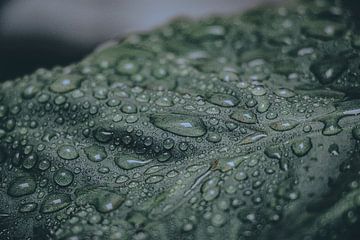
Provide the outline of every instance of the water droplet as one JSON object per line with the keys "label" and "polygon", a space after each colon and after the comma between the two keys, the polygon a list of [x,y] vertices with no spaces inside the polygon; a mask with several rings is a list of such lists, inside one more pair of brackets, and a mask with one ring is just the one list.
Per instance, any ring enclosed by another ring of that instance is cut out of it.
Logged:
{"label": "water droplet", "polygon": [[67,160],[73,160],[79,157],[79,155],[77,151],[74,146],[68,145],[64,145],[60,147],[57,152],[60,158]]}
{"label": "water droplet", "polygon": [[137,113],[137,106],[133,104],[125,104],[121,107],[121,111],[124,113],[129,114],[133,114]]}
{"label": "water droplet", "polygon": [[130,178],[126,175],[121,175],[116,178],[115,183],[121,184],[127,182]]}
{"label": "water droplet", "polygon": [[274,92],[277,96],[285,98],[289,98],[295,96],[295,94],[292,90],[285,88],[278,88],[280,89],[276,89]]}
{"label": "water droplet", "polygon": [[58,169],[54,174],[53,179],[55,183],[62,187],[64,187],[69,186],[72,182],[74,178],[74,174],[70,171],[66,169],[62,168],[60,169]]}
{"label": "water droplet", "polygon": [[270,103],[268,100],[261,100],[258,105],[257,107],[257,111],[260,113],[264,113],[264,112],[268,111],[269,108],[271,104]]}
{"label": "water droplet", "polygon": [[103,161],[107,156],[107,153],[104,147],[103,146],[93,145],[85,148],[84,147],[84,151],[87,157],[90,161],[97,162]]}
{"label": "water droplet", "polygon": [[222,139],[221,135],[217,133],[211,132],[207,135],[206,140],[213,143],[217,143],[221,141]]}
{"label": "water droplet", "polygon": [[145,182],[148,184],[154,184],[160,182],[164,179],[164,176],[160,175],[154,175],[152,176],[151,176],[147,178],[146,178]]}
{"label": "water droplet", "polygon": [[253,124],[257,123],[257,118],[256,114],[255,114],[250,110],[239,109],[235,111],[229,116],[233,119],[240,122],[249,124]]}
{"label": "water droplet", "polygon": [[82,80],[82,76],[78,75],[61,75],[63,76],[59,76],[50,86],[50,90],[56,93],[64,93],[69,92],[76,89],[81,86],[80,85]]}
{"label": "water droplet", "polygon": [[164,107],[168,107],[173,106],[174,103],[173,102],[171,98],[165,97],[161,97],[159,98],[154,102],[159,106]]}
{"label": "water droplet", "polygon": [[115,162],[117,166],[125,170],[129,170],[143,166],[147,164],[152,161],[152,159],[148,160],[141,160],[135,157],[133,157],[130,155],[125,154],[121,154],[115,158]]}
{"label": "water droplet", "polygon": [[31,202],[23,204],[19,207],[19,212],[23,213],[27,213],[32,212],[37,208],[38,204],[34,202]]}
{"label": "water droplet", "polygon": [[270,146],[266,148],[264,152],[267,157],[275,159],[281,160],[282,156],[282,152],[280,148],[279,147],[275,145],[276,146]]}
{"label": "water droplet", "polygon": [[201,188],[202,196],[205,201],[212,201],[219,196],[220,192],[220,189],[218,185],[217,187],[217,184],[219,180],[218,178],[211,178],[204,183]]}
{"label": "water droplet", "polygon": [[254,87],[252,90],[251,88],[251,93],[256,96],[262,96],[266,94],[266,88],[262,86],[258,86]]}
{"label": "water droplet", "polygon": [[154,114],[150,116],[150,122],[157,127],[164,130],[181,136],[194,137],[199,137],[204,135],[207,131],[205,126],[203,122],[200,118],[193,116],[178,114]]}
{"label": "water droplet", "polygon": [[31,177],[21,177],[17,178],[10,183],[7,193],[11,196],[14,197],[20,197],[26,195],[28,195],[34,193],[36,188],[36,184],[35,180]]}
{"label": "water droplet", "polygon": [[117,65],[117,69],[119,73],[126,75],[131,75],[137,73],[139,69],[139,66],[133,62],[127,60],[123,60]]}
{"label": "water droplet", "polygon": [[299,157],[305,156],[311,149],[312,147],[312,143],[310,138],[308,137],[306,137],[306,138],[298,140],[296,140],[292,143],[291,148],[294,154]]}
{"label": "water droplet", "polygon": [[208,100],[209,102],[219,106],[226,107],[233,107],[239,104],[239,99],[231,95],[222,93],[218,93],[211,95],[211,96]]}
{"label": "water droplet", "polygon": [[104,87],[98,87],[94,89],[93,96],[97,99],[102,100],[107,99],[108,95],[108,89]]}
{"label": "water droplet", "polygon": [[36,164],[38,160],[38,156],[37,155],[33,153],[33,154],[28,155],[24,160],[22,164],[25,169],[29,169],[28,170],[33,168]]}
{"label": "water droplet", "polygon": [[268,136],[266,135],[268,134],[263,133],[259,133],[255,132],[256,133],[253,133],[247,136],[243,139],[241,140],[240,144],[242,145],[251,144],[256,142]]}
{"label": "water droplet", "polygon": [[223,159],[220,159],[220,160],[216,162],[216,169],[218,169],[223,172],[226,172],[236,168],[245,160],[248,159],[248,156],[237,156],[235,157]]}
{"label": "water droplet", "polygon": [[71,199],[69,195],[67,194],[58,193],[54,194],[50,194],[46,197],[42,203],[40,208],[40,212],[45,213],[51,213],[56,212],[60,210],[65,208],[70,205],[71,201]]}
{"label": "water droplet", "polygon": [[123,195],[118,194],[112,191],[96,187],[87,187],[89,188],[79,189],[74,193],[77,195],[76,202],[79,206],[80,205],[90,204],[94,206],[98,212],[103,213],[108,213],[113,211],[117,209],[123,204],[126,199],[127,198]]}
{"label": "water droplet", "polygon": [[336,156],[338,156],[340,154],[339,150],[339,146],[336,144],[331,144],[328,149],[328,151],[331,155]]}
{"label": "water droplet", "polygon": [[103,143],[107,143],[112,140],[113,136],[113,132],[105,129],[101,127],[100,127],[96,129],[93,134],[95,139],[99,142]]}
{"label": "water droplet", "polygon": [[120,105],[121,104],[121,100],[117,99],[111,99],[109,100],[108,100],[106,104],[110,107],[115,107]]}
{"label": "water droplet", "polygon": [[320,83],[325,84],[329,84],[341,76],[341,75],[345,70],[347,66],[347,60],[343,58],[339,57],[328,56],[315,62],[311,65],[310,69],[311,71],[319,81]]}
{"label": "water droplet", "polygon": [[226,223],[226,219],[223,214],[222,214],[216,213],[218,214],[214,214],[211,219],[211,221],[212,225],[216,227],[220,227],[224,225]]}
{"label": "water droplet", "polygon": [[236,173],[234,177],[237,181],[242,181],[247,179],[248,178],[248,174],[247,176],[246,172],[241,171],[237,173]]}
{"label": "water droplet", "polygon": [[30,85],[28,86],[24,89],[22,93],[22,97],[25,99],[30,99],[34,97],[41,89],[39,86],[35,85]]}
{"label": "water droplet", "polygon": [[324,129],[323,127],[322,133],[323,135],[328,136],[335,135],[341,132],[342,130],[338,123],[339,121],[339,117],[329,117],[321,120],[324,124]]}
{"label": "water droplet", "polygon": [[294,128],[298,125],[298,122],[294,120],[284,120],[280,121],[274,122],[269,125],[270,127],[271,128],[276,131],[286,131],[290,130]]}

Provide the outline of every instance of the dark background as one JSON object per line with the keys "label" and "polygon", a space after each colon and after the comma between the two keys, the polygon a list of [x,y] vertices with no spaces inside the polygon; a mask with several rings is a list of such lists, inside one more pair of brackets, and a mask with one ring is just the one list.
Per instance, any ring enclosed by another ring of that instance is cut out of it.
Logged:
{"label": "dark background", "polygon": [[0,0],[0,81],[16,78],[28,74],[41,67],[50,68],[56,65],[66,65],[79,60],[89,53],[99,44],[109,39],[120,38],[132,32],[146,31],[163,24],[177,16],[202,17],[212,14],[227,14],[248,9],[264,2],[277,2],[282,0],[146,0]]}
{"label": "dark background", "polygon": [[[227,14],[245,10],[260,4],[279,2],[286,0],[1,0],[0,5],[0,81],[14,78],[29,74],[41,67],[50,68],[56,65],[66,65],[79,60],[89,53],[99,44],[109,39],[120,38],[131,32],[147,31],[168,21],[177,16],[202,17],[214,14]],[[343,0],[355,16],[360,16],[360,0]]]}

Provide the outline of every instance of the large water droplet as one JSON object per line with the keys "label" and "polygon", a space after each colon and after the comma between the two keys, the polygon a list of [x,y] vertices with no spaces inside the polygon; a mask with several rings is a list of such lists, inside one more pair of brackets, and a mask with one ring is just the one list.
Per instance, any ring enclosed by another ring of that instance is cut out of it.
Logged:
{"label": "large water droplet", "polygon": [[308,137],[306,137],[306,138],[298,140],[296,140],[292,143],[291,148],[293,152],[295,155],[300,157],[304,156],[311,150],[312,146],[312,142],[310,138]]}
{"label": "large water droplet", "polygon": [[74,178],[74,174],[70,171],[66,169],[62,168],[60,169],[58,169],[54,174],[53,179],[55,183],[62,187],[64,187],[69,186],[72,182]]}
{"label": "large water droplet", "polygon": [[67,160],[71,160],[75,159],[79,157],[79,155],[77,151],[74,146],[68,145],[64,145],[60,147],[57,152],[60,158]]}
{"label": "large water droplet", "polygon": [[295,94],[292,90],[285,88],[279,88],[275,90],[274,91],[274,92],[277,96],[285,98],[289,98],[295,96]]}
{"label": "large water droplet", "polygon": [[146,165],[147,164],[153,160],[149,159],[151,160],[141,160],[135,157],[133,157],[130,155],[125,154],[121,154],[115,158],[115,162],[117,166],[125,170],[129,170]]}
{"label": "large water droplet", "polygon": [[82,80],[82,76],[78,75],[61,75],[63,76],[59,76],[50,86],[50,90],[56,93],[64,93],[69,92],[76,89],[81,86],[80,85]]}
{"label": "large water droplet", "polygon": [[93,134],[95,139],[100,142],[102,143],[106,143],[112,140],[113,136],[113,132],[105,129],[101,127],[100,127],[96,129]]}
{"label": "large water droplet", "polygon": [[250,110],[239,109],[235,111],[230,115],[231,118],[235,120],[243,123],[252,124],[257,123],[257,117],[255,113],[254,113]]}
{"label": "large water droplet", "polygon": [[22,97],[25,99],[30,99],[34,97],[41,89],[40,86],[36,85],[30,85],[28,86],[24,89],[22,93]]}
{"label": "large water droplet", "polygon": [[336,57],[328,56],[315,62],[311,65],[310,69],[311,71],[319,81],[319,82],[323,84],[327,84],[331,83],[339,77],[340,77],[343,72],[345,71],[347,64],[347,60],[343,58],[339,57]]}
{"label": "large water droplet", "polygon": [[150,116],[150,122],[157,127],[164,130],[181,136],[192,137],[199,137],[204,135],[207,131],[205,126],[203,122],[200,118],[193,116],[178,114],[154,114]]}
{"label": "large water droplet", "polygon": [[97,162],[103,161],[107,156],[107,153],[104,147],[103,146],[93,145],[85,148],[84,147],[84,151],[87,157],[90,161]]}
{"label": "large water droplet", "polygon": [[342,129],[339,125],[339,117],[328,117],[321,120],[324,124],[324,129],[323,127],[322,133],[323,135],[328,136],[335,135],[341,132],[342,130]]}
{"label": "large water droplet", "polygon": [[76,195],[77,197],[76,202],[79,206],[80,205],[90,204],[94,206],[98,212],[104,213],[108,213],[117,209],[121,206],[126,199],[127,198],[123,195],[118,194],[112,191],[104,189],[97,187],[90,187],[88,188],[80,189],[76,191]]}
{"label": "large water droplet", "polygon": [[134,74],[139,71],[139,66],[132,61],[126,60],[124,60],[118,63],[120,64],[117,65],[117,69],[119,73],[126,75],[130,75]]}
{"label": "large water droplet", "polygon": [[34,202],[31,202],[23,204],[19,207],[19,212],[23,213],[27,213],[32,212],[37,208],[38,204]]}
{"label": "large water droplet", "polygon": [[160,175],[154,175],[149,177],[144,181],[148,184],[154,184],[160,182],[164,179],[164,176]]}
{"label": "large water droplet", "polygon": [[31,177],[20,177],[18,178],[17,178],[10,183],[7,193],[11,196],[14,197],[19,197],[30,194],[34,193],[36,188],[36,184],[35,180]]}
{"label": "large water droplet", "polygon": [[263,100],[259,101],[259,103],[257,107],[257,111],[260,113],[264,113],[264,112],[268,111],[269,108],[271,104],[268,100]]}
{"label": "large water droplet", "polygon": [[224,107],[233,107],[239,104],[239,99],[231,95],[222,93],[218,93],[211,95],[211,97],[207,100],[210,102],[216,105],[218,105]]}
{"label": "large water droplet", "polygon": [[40,212],[45,213],[51,213],[56,212],[60,210],[65,208],[70,205],[71,201],[71,199],[69,195],[67,194],[58,193],[54,194],[50,194],[46,197],[42,203],[40,210]]}
{"label": "large water droplet", "polygon": [[294,120],[284,120],[280,121],[274,122],[269,125],[270,127],[271,128],[276,131],[286,131],[290,130],[294,128],[298,125],[298,122]]}
{"label": "large water droplet", "polygon": [[251,144],[256,142],[268,136],[266,135],[268,134],[262,133],[254,132],[256,133],[253,133],[247,136],[243,139],[240,142],[241,145]]}
{"label": "large water droplet", "polygon": [[204,183],[201,188],[202,196],[205,201],[212,201],[219,196],[220,192],[220,189],[218,185],[217,187],[217,184],[219,180],[218,178],[211,178]]}

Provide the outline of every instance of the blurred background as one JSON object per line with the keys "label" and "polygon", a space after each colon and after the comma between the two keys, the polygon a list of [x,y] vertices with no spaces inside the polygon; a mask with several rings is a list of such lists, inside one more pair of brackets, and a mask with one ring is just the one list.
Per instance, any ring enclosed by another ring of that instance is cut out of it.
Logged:
{"label": "blurred background", "polygon": [[56,65],[66,65],[79,60],[89,53],[99,44],[107,40],[115,38],[119,39],[131,32],[137,32],[146,31],[163,24],[178,16],[197,18],[205,17],[209,15],[224,15],[246,10],[259,4],[280,2],[282,0],[0,0],[0,81],[19,77],[31,73],[39,67],[51,68]]}

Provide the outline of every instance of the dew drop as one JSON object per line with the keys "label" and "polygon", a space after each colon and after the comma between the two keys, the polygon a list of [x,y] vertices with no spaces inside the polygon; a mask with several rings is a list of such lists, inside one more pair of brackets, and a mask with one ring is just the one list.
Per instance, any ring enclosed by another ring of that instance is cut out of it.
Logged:
{"label": "dew drop", "polygon": [[148,184],[153,184],[161,182],[164,178],[164,176],[160,175],[155,175],[151,176],[145,179],[145,182]]}
{"label": "dew drop", "polygon": [[311,149],[312,147],[312,142],[310,138],[308,137],[306,137],[306,138],[298,140],[296,140],[292,143],[291,148],[294,154],[299,157],[305,156]]}
{"label": "dew drop", "polygon": [[209,102],[219,106],[226,107],[233,107],[239,104],[239,99],[231,95],[222,93],[218,93],[211,95],[211,96],[208,100]]}
{"label": "dew drop", "polygon": [[150,116],[150,122],[160,129],[176,134],[180,136],[193,137],[199,137],[204,135],[207,131],[205,126],[203,122],[200,118],[193,116],[178,114],[154,114]]}
{"label": "dew drop", "polygon": [[64,145],[60,147],[57,152],[59,157],[66,160],[73,160],[79,157],[79,155],[77,151],[74,146],[68,145]]}
{"label": "dew drop", "polygon": [[19,212],[23,213],[27,213],[32,212],[37,208],[38,204],[34,202],[31,202],[23,204],[19,207]]}
{"label": "dew drop", "polygon": [[82,77],[79,75],[61,75],[63,76],[59,76],[50,86],[50,90],[56,93],[66,93],[76,89],[81,86],[80,85],[82,80]]}
{"label": "dew drop", "polygon": [[331,57],[328,56],[315,62],[311,65],[310,69],[311,71],[319,81],[322,84],[329,84],[341,76],[341,74],[345,71],[347,64],[347,63],[346,59],[339,57]]}
{"label": "dew drop", "polygon": [[107,153],[104,147],[103,146],[93,145],[85,148],[84,147],[84,151],[86,155],[89,160],[95,162],[100,162],[107,158]]}
{"label": "dew drop", "polygon": [[257,123],[257,117],[255,113],[254,113],[250,110],[239,109],[235,111],[229,116],[233,119],[240,122],[248,124],[253,124]]}
{"label": "dew drop", "polygon": [[153,160],[149,159],[151,160],[141,160],[135,157],[135,158],[130,155],[125,154],[121,154],[121,155],[116,157],[115,160],[116,165],[121,168],[125,170],[129,170],[140,167],[144,166]]}
{"label": "dew drop", "polygon": [[71,201],[71,199],[69,195],[68,194],[56,193],[54,194],[50,194],[46,197],[42,203],[40,208],[40,212],[45,213],[51,213],[56,212],[60,210],[65,208],[70,205]]}
{"label": "dew drop", "polygon": [[66,169],[62,168],[60,169],[58,169],[54,174],[53,179],[56,184],[62,187],[64,187],[68,186],[72,183],[74,178],[74,174],[70,171]]}
{"label": "dew drop", "polygon": [[276,131],[286,131],[290,130],[294,128],[298,125],[298,122],[293,120],[284,120],[280,121],[274,122],[269,125],[270,127],[271,128]]}
{"label": "dew drop", "polygon": [[27,195],[34,193],[36,188],[36,184],[35,180],[31,177],[18,177],[10,183],[7,193],[11,196],[14,197],[19,197]]}

